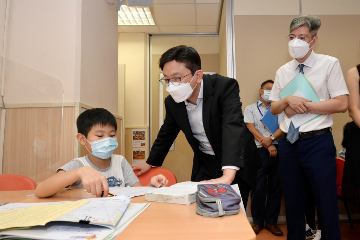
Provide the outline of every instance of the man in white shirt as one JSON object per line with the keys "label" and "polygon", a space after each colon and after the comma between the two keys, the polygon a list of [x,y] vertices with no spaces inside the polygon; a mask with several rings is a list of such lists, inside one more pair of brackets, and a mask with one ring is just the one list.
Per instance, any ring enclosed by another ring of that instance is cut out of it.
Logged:
{"label": "man in white shirt", "polygon": [[[260,100],[253,104],[247,106],[244,112],[244,121],[249,130],[254,136],[255,142],[262,161],[262,166],[257,173],[257,186],[251,193],[251,213],[253,220],[253,230],[257,235],[264,227],[264,223],[266,222],[265,228],[271,232],[274,236],[282,236],[283,234],[282,230],[276,226],[280,210],[282,193],[279,181],[278,168],[278,161],[279,161],[277,149],[278,143],[277,139],[278,139],[282,136],[282,132],[279,128],[273,133],[260,121],[269,109],[271,102],[269,98],[274,81],[272,80],[267,80],[261,84],[259,91],[260,96]],[[280,113],[277,117],[276,123],[280,123],[282,121],[284,113]]]}
{"label": "man in white shirt", "polygon": [[[348,91],[338,59],[330,56],[314,53],[312,49],[318,41],[317,32],[322,22],[315,16],[301,16],[292,20],[290,25],[289,44],[289,53],[294,59],[278,69],[274,85],[270,97],[272,104],[271,113],[278,114],[285,110],[286,116],[280,125],[283,135],[279,142],[280,159],[279,164],[279,174],[285,200],[288,235],[288,239],[305,239],[305,221],[304,217],[306,192],[305,187],[308,182],[314,198],[319,219],[319,224],[323,239],[341,239],[339,220],[338,200],[336,186],[336,164],[335,159],[336,151],[331,131],[333,123],[331,114],[347,111],[348,102]],[[313,102],[304,98],[294,96],[280,97],[280,92],[299,72],[303,73],[319,98],[320,102]],[[290,117],[296,114],[305,114],[313,113],[321,115],[295,129]]]}
{"label": "man in white shirt", "polygon": [[132,169],[140,169],[140,175],[148,170],[153,166],[161,166],[172,144],[181,130],[184,134],[194,153],[192,174],[191,181],[203,181],[230,184],[238,183],[245,208],[251,187],[256,188],[256,172],[261,163],[252,135],[246,127],[243,118],[239,93],[239,86],[236,80],[216,74],[212,75],[202,74],[200,56],[194,48],[182,45],[168,50],[161,56],[159,66],[163,70],[164,78],[159,80],[170,94],[165,100],[166,116],[146,162],[134,165]]}

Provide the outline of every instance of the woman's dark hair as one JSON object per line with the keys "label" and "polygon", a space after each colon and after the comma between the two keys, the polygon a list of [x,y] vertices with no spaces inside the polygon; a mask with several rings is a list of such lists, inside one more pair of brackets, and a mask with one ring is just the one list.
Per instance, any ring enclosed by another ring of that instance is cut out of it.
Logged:
{"label": "woman's dark hair", "polygon": [[164,53],[162,55],[159,62],[159,67],[163,70],[164,65],[168,62],[175,60],[176,62],[185,63],[186,68],[187,68],[191,71],[192,75],[194,75],[196,71],[201,69],[201,61],[200,57],[198,53],[194,48],[183,45],[179,45],[168,50]]}
{"label": "woman's dark hair", "polygon": [[351,126],[352,122],[349,122],[345,124],[343,128],[343,139],[341,144],[345,149],[347,145],[347,141],[349,141],[349,139],[351,132]]}
{"label": "woman's dark hair", "polygon": [[101,126],[105,126],[108,125],[113,126],[117,131],[117,123],[115,117],[107,110],[103,108],[92,108],[94,109],[89,109],[85,111],[78,116],[76,124],[77,124],[78,133],[82,134],[87,138],[88,133],[90,132],[93,126],[100,124]]}

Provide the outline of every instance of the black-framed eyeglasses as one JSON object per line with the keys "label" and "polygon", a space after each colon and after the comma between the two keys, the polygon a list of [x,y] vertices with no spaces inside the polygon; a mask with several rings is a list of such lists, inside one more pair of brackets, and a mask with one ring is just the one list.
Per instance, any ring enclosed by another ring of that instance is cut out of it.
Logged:
{"label": "black-framed eyeglasses", "polygon": [[191,71],[190,73],[182,77],[168,78],[162,77],[164,78],[159,79],[160,83],[164,86],[169,86],[170,83],[174,85],[180,85],[180,84],[182,80],[182,79],[191,74]]}

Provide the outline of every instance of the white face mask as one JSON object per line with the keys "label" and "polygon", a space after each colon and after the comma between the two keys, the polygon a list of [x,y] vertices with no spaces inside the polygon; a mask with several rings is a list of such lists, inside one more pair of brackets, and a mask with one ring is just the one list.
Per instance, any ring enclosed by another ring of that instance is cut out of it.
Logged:
{"label": "white face mask", "polygon": [[190,84],[191,82],[194,78],[196,74],[196,71],[193,77],[190,82],[184,83],[179,83],[179,85],[175,85],[171,83],[170,82],[166,89],[172,97],[173,98],[175,102],[179,103],[184,101],[189,98],[192,94],[193,93],[193,89],[197,86],[197,82],[194,88],[192,88]]}
{"label": "white face mask", "polygon": [[294,40],[289,41],[288,45],[289,47],[289,54],[294,58],[302,58],[308,53],[311,48],[309,47],[311,42],[313,41],[313,40],[309,43],[306,42],[297,38],[292,39]]}
{"label": "white face mask", "polygon": [[264,90],[264,94],[260,96],[267,102],[271,102],[271,100],[269,100],[270,94],[271,94],[271,90]]}

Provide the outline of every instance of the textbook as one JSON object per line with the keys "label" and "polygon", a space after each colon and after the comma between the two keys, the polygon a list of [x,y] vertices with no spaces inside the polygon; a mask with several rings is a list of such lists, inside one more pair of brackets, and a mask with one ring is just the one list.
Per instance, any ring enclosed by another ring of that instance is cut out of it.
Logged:
{"label": "textbook", "polygon": [[95,225],[87,224],[81,224],[70,222],[51,222],[43,226],[37,226],[26,229],[13,229],[5,230],[0,232],[0,239],[4,238],[19,239],[30,239],[53,240],[59,240],[90,239],[97,239],[110,240],[115,238],[119,234],[140,214],[151,204],[148,203],[131,203],[124,214],[114,230],[104,227]]}
{"label": "textbook", "polygon": [[165,187],[159,188],[153,191],[145,193],[145,200],[150,201],[162,202],[166,203],[183,204],[188,205],[196,201],[196,193],[198,191],[191,188],[174,187],[170,186],[172,187]]}
{"label": "textbook", "polygon": [[130,202],[129,198],[122,196],[109,198],[96,198],[71,202],[38,204],[28,203],[22,203],[19,209],[19,203],[15,208],[10,204],[3,206],[6,208],[15,210],[6,210],[0,211],[0,230],[15,228],[25,228],[35,226],[43,226],[47,223],[55,221],[58,222],[69,222],[96,225],[114,229],[117,224],[126,210]]}
{"label": "textbook", "polygon": [[198,184],[202,184],[200,182],[196,182],[186,181],[188,182],[183,182],[175,184],[169,187],[165,187],[159,188],[153,191],[145,193],[145,200],[150,201],[163,202],[168,203],[183,204],[188,205],[196,201],[196,197],[197,187]]}
{"label": "textbook", "polygon": [[277,115],[273,115],[270,111],[271,109],[271,104],[269,108],[264,115],[260,120],[269,131],[273,134],[275,133],[275,131],[279,128],[278,125],[278,119]]}
{"label": "textbook", "polygon": [[[312,100],[312,102],[320,102],[320,101],[316,93],[306,78],[302,73],[299,73],[286,85],[280,93],[280,95],[281,99],[282,99],[290,95],[301,97],[305,98],[309,100]],[[296,128],[297,128],[306,123],[316,118],[322,114],[313,114],[309,113],[307,114],[295,114],[295,115],[291,117],[291,120]]]}

